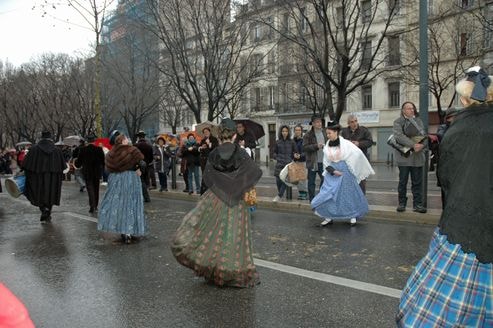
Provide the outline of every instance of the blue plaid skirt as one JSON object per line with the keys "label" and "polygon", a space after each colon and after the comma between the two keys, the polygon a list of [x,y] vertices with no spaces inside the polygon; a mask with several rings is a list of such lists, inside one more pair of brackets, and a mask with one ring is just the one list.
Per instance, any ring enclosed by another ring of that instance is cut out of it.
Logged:
{"label": "blue plaid skirt", "polygon": [[484,264],[478,261],[473,253],[464,253],[459,245],[450,244],[447,240],[445,235],[441,235],[437,228],[433,235],[427,255],[418,263],[413,273],[407,282],[402,294],[398,313],[396,318],[398,327],[493,327],[493,263]]}

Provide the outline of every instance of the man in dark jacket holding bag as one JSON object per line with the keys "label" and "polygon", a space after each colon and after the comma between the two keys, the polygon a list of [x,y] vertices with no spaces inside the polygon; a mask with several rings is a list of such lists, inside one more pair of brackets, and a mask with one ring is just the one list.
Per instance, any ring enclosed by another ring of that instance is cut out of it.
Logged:
{"label": "man in dark jacket holding bag", "polygon": [[306,165],[308,172],[308,188],[309,200],[312,201],[315,196],[315,185],[316,175],[318,174],[321,180],[320,185],[321,186],[323,182],[323,148],[328,139],[322,128],[323,123],[320,115],[316,114],[312,116],[311,123],[312,129],[305,134],[303,141],[303,151],[306,157]]}
{"label": "man in dark jacket holding bag", "polygon": [[102,176],[102,171],[104,167],[105,159],[104,153],[101,147],[99,147],[93,144],[96,138],[94,135],[88,135],[87,138],[88,143],[85,147],[81,148],[78,157],[75,162],[76,167],[81,167],[81,172],[84,177],[89,198],[89,202],[90,208],[89,213],[94,213],[98,210],[99,198],[99,192],[100,180]]}

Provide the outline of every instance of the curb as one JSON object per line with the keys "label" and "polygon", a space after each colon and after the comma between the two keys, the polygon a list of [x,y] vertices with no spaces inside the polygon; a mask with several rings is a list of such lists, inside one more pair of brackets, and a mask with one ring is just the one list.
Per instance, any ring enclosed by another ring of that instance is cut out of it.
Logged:
{"label": "curb", "polygon": [[[439,211],[435,210],[425,214],[417,213],[411,211],[398,213],[395,209],[386,208],[382,206],[374,206],[370,205],[370,212],[365,216],[365,220],[378,222],[407,223],[434,225],[438,224],[440,217]],[[273,202],[269,198],[263,197],[257,197],[257,208],[263,209],[276,210],[283,212],[290,212],[306,214],[313,214],[309,204],[294,201],[290,202],[283,201]],[[188,201],[197,201],[200,196],[196,194],[190,195],[188,193],[171,191],[165,192],[160,192],[156,190],[149,190],[150,194],[156,197]]]}

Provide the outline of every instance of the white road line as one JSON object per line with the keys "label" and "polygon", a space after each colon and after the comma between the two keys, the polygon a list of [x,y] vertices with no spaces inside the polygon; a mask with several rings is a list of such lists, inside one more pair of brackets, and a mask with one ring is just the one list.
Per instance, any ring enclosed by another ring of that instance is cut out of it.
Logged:
{"label": "white road line", "polygon": [[71,212],[60,212],[60,214],[71,216],[76,218],[92,222],[97,223],[99,223],[98,222],[97,218],[92,217]]}
{"label": "white road line", "polygon": [[[401,290],[383,286],[335,276],[331,275],[307,270],[291,266],[281,264],[260,259],[254,258],[255,265],[266,268],[311,279],[329,283],[363,291],[396,298],[400,298],[401,294]],[[98,222],[97,218],[71,212],[58,212],[61,214],[73,217],[79,219],[96,223]]]}
{"label": "white road line", "polygon": [[400,298],[401,294],[401,290],[364,282],[349,279],[312,271],[310,271],[294,267],[263,260],[259,259],[254,259],[255,265],[283,272],[308,278],[338,285],[350,288],[396,298]]}

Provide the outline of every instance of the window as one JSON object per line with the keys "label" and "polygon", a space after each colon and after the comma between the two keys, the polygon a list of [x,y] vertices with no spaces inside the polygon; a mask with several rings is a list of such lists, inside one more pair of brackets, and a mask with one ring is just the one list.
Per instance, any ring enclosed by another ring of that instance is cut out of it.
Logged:
{"label": "window", "polygon": [[269,89],[269,107],[270,109],[274,109],[275,101],[275,88],[274,86],[270,86]]}
{"label": "window", "polygon": [[362,89],[362,104],[363,110],[367,110],[372,109],[372,86],[370,85],[368,86],[363,86]]}
{"label": "window", "polygon": [[272,51],[269,53],[268,60],[268,73],[270,74],[274,74],[276,71],[276,55],[274,51]]}
{"label": "window", "polygon": [[343,7],[337,7],[336,10],[336,26],[338,27],[342,27],[344,23],[344,16]]}
{"label": "window", "polygon": [[254,109],[255,111],[259,111],[260,110],[261,100],[261,92],[260,88],[257,87],[253,89],[254,103]]}
{"label": "window", "polygon": [[458,0],[458,5],[463,9],[467,9],[473,6],[474,2],[474,0]]}
{"label": "window", "polygon": [[301,32],[305,32],[307,30],[308,24],[306,13],[306,8],[301,8],[300,11],[300,30]]}
{"label": "window", "polygon": [[434,0],[428,0],[428,15],[434,15],[435,10],[434,7]]}
{"label": "window", "polygon": [[302,83],[301,85],[300,83],[299,103],[304,106],[306,103],[306,90]]}
{"label": "window", "polygon": [[259,24],[255,24],[252,29],[252,40],[253,42],[257,42],[261,40],[261,26]]}
{"label": "window", "polygon": [[270,16],[266,18],[265,34],[267,39],[270,40],[273,38],[273,34],[274,22],[272,17]]}
{"label": "window", "polygon": [[363,42],[361,46],[362,48],[361,64],[362,68],[370,68],[371,64],[372,51],[371,46],[371,41],[367,41],[369,42]]}
{"label": "window", "polygon": [[282,31],[286,33],[287,32],[289,31],[289,13],[284,13],[283,16],[283,20]]}
{"label": "window", "polygon": [[388,83],[388,89],[389,103],[389,107],[393,108],[401,106],[400,105],[400,82],[390,82],[392,83]]}
{"label": "window", "polygon": [[372,16],[371,5],[371,1],[369,0],[365,0],[361,2],[361,14],[362,22],[365,23],[370,21]]}
{"label": "window", "polygon": [[400,47],[400,40],[399,36],[392,36],[388,38],[388,44],[389,50],[388,48],[389,53],[388,64],[391,66],[395,65],[399,65],[401,64]]}
{"label": "window", "polygon": [[461,33],[460,36],[459,44],[460,46],[459,52],[461,56],[466,56],[469,54],[470,50],[469,42],[470,38],[470,35],[467,33]]}

